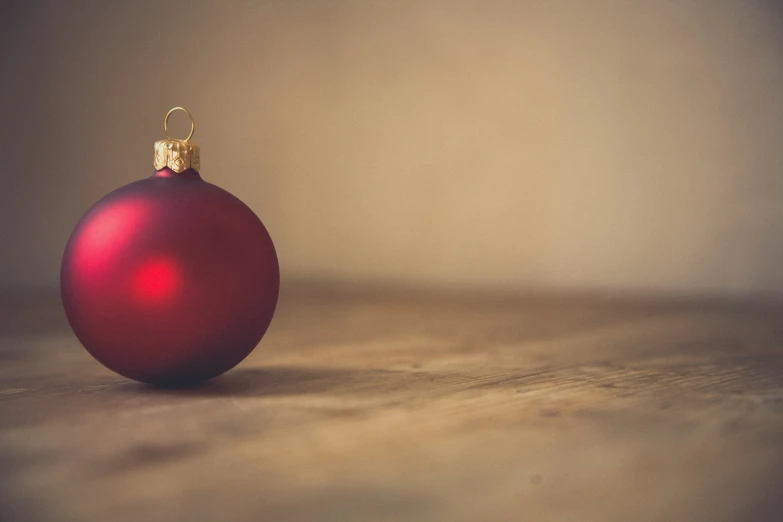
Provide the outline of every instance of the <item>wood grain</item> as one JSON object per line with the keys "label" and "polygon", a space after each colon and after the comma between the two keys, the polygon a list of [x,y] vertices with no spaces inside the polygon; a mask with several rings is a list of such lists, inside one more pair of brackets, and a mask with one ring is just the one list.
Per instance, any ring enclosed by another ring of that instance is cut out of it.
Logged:
{"label": "wood grain", "polygon": [[277,317],[258,349],[234,371],[202,386],[188,389],[156,389],[121,379],[92,360],[70,333],[56,300],[29,299],[4,305],[0,324],[0,519],[16,521],[397,521],[774,521],[783,520],[783,307],[777,304],[655,301],[536,295],[471,295],[361,287],[330,287],[310,284],[285,288]]}

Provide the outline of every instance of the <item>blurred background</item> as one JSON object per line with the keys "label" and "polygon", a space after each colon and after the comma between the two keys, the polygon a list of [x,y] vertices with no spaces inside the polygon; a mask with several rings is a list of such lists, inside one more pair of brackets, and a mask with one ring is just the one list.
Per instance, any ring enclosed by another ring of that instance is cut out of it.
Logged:
{"label": "blurred background", "polygon": [[168,109],[181,104],[194,114],[203,165],[201,176],[241,197],[264,221],[277,245],[284,279],[358,280],[412,285],[776,297],[783,293],[783,9],[772,0],[715,0],[391,1],[193,1],[183,2],[1,2],[0,15],[0,290],[56,286],[62,250],[73,226],[92,203],[117,187],[152,174],[152,143],[163,136],[162,119]]}

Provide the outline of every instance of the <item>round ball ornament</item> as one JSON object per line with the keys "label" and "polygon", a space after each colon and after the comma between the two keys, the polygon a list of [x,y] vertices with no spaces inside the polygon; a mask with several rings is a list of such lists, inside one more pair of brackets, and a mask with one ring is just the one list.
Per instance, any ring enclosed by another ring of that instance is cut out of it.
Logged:
{"label": "round ball ornament", "polygon": [[172,139],[168,132],[168,119],[175,110],[187,111],[178,106],[167,113],[163,123],[167,138],[154,144],[154,175],[117,189],[97,202],[79,221],[66,246],[61,266],[61,292],[65,311],[74,333],[92,356],[109,369],[130,379],[160,385],[190,384],[218,376],[238,364],[257,346],[272,320],[279,293],[279,268],[275,248],[266,228],[250,208],[228,192],[201,179],[199,147],[191,141],[194,129],[192,116],[190,135],[184,139]]}

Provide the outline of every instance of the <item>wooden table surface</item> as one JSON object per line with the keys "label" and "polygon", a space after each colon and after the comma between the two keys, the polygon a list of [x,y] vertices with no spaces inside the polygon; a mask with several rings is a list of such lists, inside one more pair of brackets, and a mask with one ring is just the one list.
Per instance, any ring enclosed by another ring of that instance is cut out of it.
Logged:
{"label": "wooden table surface", "polygon": [[450,521],[688,521],[783,521],[783,306],[771,304],[700,302],[657,302],[544,295],[510,296],[298,285],[284,289],[278,313],[267,336],[253,354],[232,372],[197,388],[164,391],[122,379],[93,361],[70,332],[56,300],[27,299],[4,306],[0,320],[0,521]]}

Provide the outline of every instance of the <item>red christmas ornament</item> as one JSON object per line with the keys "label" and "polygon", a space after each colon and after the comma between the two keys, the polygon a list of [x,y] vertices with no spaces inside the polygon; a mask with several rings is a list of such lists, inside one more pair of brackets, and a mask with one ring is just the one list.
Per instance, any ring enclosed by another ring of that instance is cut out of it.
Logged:
{"label": "red christmas ornament", "polygon": [[[62,260],[61,289],[66,315],[78,339],[99,362],[125,377],[159,385],[173,385],[197,382],[222,374],[242,361],[261,340],[273,317],[279,290],[279,269],[275,249],[267,230],[250,208],[228,192],[200,179],[199,147],[190,141],[194,128],[191,117],[191,133],[184,141],[170,138],[155,143],[155,174],[125,186],[100,199],[82,218],[71,235]],[[187,110],[177,107],[166,114],[164,129],[173,110]]]}

